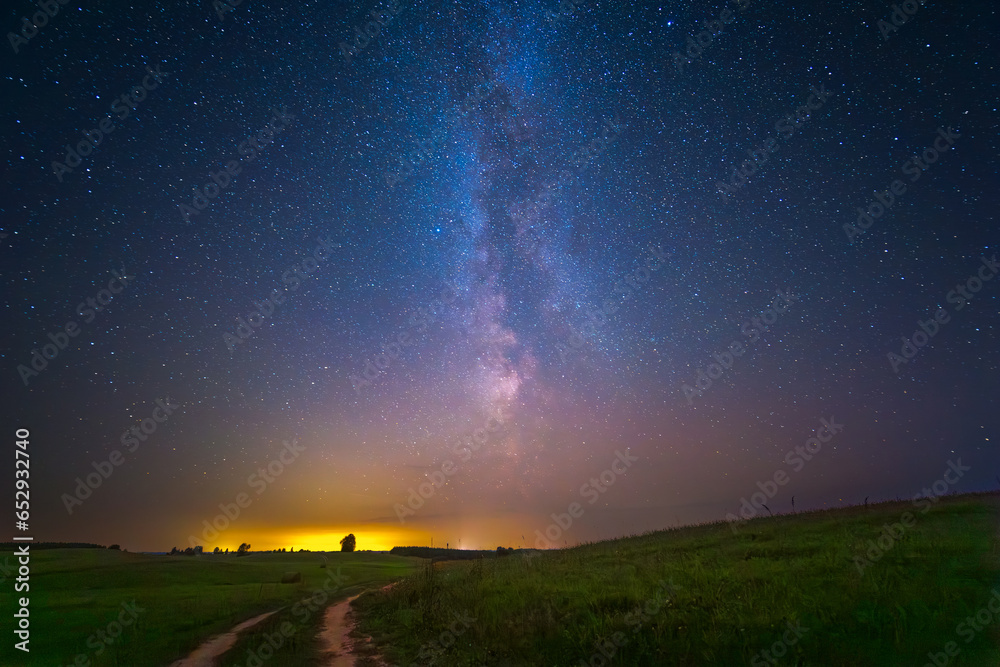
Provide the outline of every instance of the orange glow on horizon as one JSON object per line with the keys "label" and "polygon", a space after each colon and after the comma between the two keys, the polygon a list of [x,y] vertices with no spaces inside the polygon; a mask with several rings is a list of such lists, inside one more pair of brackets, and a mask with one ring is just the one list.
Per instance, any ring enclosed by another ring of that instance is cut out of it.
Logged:
{"label": "orange glow on horizon", "polygon": [[497,546],[514,547],[535,547],[535,535],[529,528],[545,526],[537,517],[526,515],[500,515],[485,519],[481,518],[457,517],[431,523],[409,522],[405,525],[382,522],[363,524],[351,524],[271,525],[264,523],[242,524],[228,528],[210,540],[194,536],[180,548],[201,544],[205,552],[212,552],[215,547],[232,552],[243,542],[250,543],[252,551],[269,551],[287,549],[334,552],[341,550],[340,540],[348,534],[355,534],[357,550],[387,551],[396,546],[420,546],[469,550],[495,550]]}
{"label": "orange glow on horizon", "polygon": [[340,540],[349,533],[353,533],[356,539],[356,550],[388,551],[395,546],[405,546],[413,538],[412,531],[403,531],[396,529],[389,529],[378,527],[339,531],[327,529],[312,531],[301,531],[289,533],[286,539],[293,544],[297,550],[303,548],[313,551],[337,551],[341,550]]}
{"label": "orange glow on horizon", "polygon": [[345,527],[341,528],[326,526],[318,527],[272,528],[265,527],[253,528],[239,533],[240,542],[230,543],[230,531],[227,531],[216,540],[203,545],[205,551],[210,552],[216,547],[235,551],[241,542],[250,542],[252,551],[269,551],[282,548],[299,550],[304,549],[312,551],[341,551],[340,540],[347,535],[353,533],[356,539],[356,550],[388,551],[395,546],[429,545],[430,534],[425,531],[402,528],[379,526]]}

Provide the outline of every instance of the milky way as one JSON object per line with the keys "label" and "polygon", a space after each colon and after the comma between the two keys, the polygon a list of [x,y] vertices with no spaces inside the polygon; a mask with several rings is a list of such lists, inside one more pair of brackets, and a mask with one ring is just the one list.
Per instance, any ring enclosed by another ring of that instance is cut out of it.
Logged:
{"label": "milky way", "polygon": [[[681,523],[721,519],[784,465],[782,457],[832,416],[845,426],[773,501],[775,506],[821,507],[914,493],[955,456],[972,463],[963,491],[987,488],[995,475],[997,287],[979,272],[996,252],[998,71],[991,55],[997,12],[989,3],[931,6],[890,29],[892,9],[871,1],[790,9],[763,2],[599,4],[591,0],[452,4],[417,1],[276,5],[249,1],[234,5],[61,6],[60,13],[24,43],[8,41],[4,58],[5,191],[0,249],[5,287],[5,423],[30,430],[39,450],[36,511],[39,538],[115,542],[153,550],[181,544],[294,439],[306,447],[218,543],[288,546],[303,536],[352,531],[363,545],[439,540],[470,547],[525,544],[620,455],[639,458],[557,542],[570,544]],[[66,498],[117,448],[125,461],[70,512]],[[181,406],[147,432],[157,400]],[[948,318],[920,345],[921,324],[943,310]],[[129,276],[121,292],[101,293],[116,274]],[[145,437],[133,450],[123,446],[133,426]],[[4,25],[17,32],[23,16],[11,8]],[[948,294],[965,285],[962,310]]]}

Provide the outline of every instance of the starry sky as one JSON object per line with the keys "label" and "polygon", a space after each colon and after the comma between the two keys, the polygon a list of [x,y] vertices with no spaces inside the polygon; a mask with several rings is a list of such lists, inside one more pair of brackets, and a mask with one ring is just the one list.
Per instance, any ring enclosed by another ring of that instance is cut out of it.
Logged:
{"label": "starry sky", "polygon": [[948,491],[992,490],[997,482],[998,268],[998,19],[992,2],[912,4],[910,15],[886,2],[790,3],[763,0],[616,3],[593,0],[446,3],[430,0],[224,3],[74,3],[24,25],[35,5],[15,2],[3,11],[1,232],[4,442],[13,450],[16,428],[30,430],[31,532],[37,540],[119,543],[131,550],[164,551],[173,547],[333,548],[350,531],[362,550],[418,543],[480,548],[574,544],[695,522],[722,520],[782,471],[788,481],[767,498],[770,511],[820,508],[919,494],[959,460],[968,469]]}

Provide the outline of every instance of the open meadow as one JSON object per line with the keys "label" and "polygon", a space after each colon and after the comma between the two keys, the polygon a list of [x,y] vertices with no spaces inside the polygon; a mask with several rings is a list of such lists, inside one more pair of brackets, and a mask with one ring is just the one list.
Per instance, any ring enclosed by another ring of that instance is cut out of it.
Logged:
{"label": "open meadow", "polygon": [[[32,638],[30,655],[14,651],[10,642],[4,642],[1,664],[90,667],[121,666],[161,667],[187,655],[203,641],[261,613],[282,609],[254,630],[270,631],[274,623],[290,622],[296,632],[279,647],[271,665],[314,665],[315,637],[326,605],[368,588],[380,586],[416,570],[418,560],[379,553],[252,553],[246,556],[204,554],[199,556],[146,555],[103,549],[47,549],[32,552],[31,607]],[[240,643],[230,651],[225,664],[244,664],[245,654]],[[281,584],[282,576],[292,571],[302,574],[300,583]],[[116,623],[127,624],[118,637]],[[9,552],[1,552],[0,563],[10,556]],[[4,613],[14,613],[9,600]]]}
{"label": "open meadow", "polygon": [[378,553],[264,553],[186,556],[134,554],[105,549],[54,549],[33,551],[31,589],[32,648],[28,664],[87,667],[168,666],[209,639],[265,612],[276,612],[239,636],[235,644],[215,663],[221,667],[302,666],[324,664],[317,639],[327,607],[362,592],[353,604],[358,665],[376,665],[375,653],[393,665],[593,665],[836,665],[840,667],[924,665],[937,655],[944,665],[1000,665],[1000,551],[997,544],[999,496],[991,494],[943,497],[925,513],[911,502],[900,502],[679,528],[548,552],[524,551],[473,560],[438,560],[447,550],[434,550],[435,560]]}
{"label": "open meadow", "polygon": [[[551,552],[466,563],[436,563],[388,591],[365,594],[355,602],[364,632],[373,634],[395,664],[478,665],[598,666],[603,665],[835,666],[842,667],[924,665],[930,652],[948,660],[947,665],[1000,665],[1000,552],[997,545],[998,497],[994,494],[944,498],[924,515],[911,502],[890,502],[863,508],[851,508],[676,529]],[[906,511],[913,515],[912,527],[894,528]],[[898,538],[879,541],[885,524]],[[950,641],[960,652],[952,658],[943,654]]]}

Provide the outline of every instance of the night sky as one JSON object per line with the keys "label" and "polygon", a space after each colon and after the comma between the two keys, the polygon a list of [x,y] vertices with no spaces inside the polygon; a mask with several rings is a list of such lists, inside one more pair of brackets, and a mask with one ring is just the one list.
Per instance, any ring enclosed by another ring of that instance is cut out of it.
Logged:
{"label": "night sky", "polygon": [[[31,530],[36,540],[117,543],[130,550],[164,551],[176,546],[331,549],[350,531],[364,550],[419,543],[468,548],[573,544],[726,517],[782,471],[769,510],[814,509],[920,494],[955,464],[968,469],[946,488],[961,493],[995,488],[1000,430],[998,228],[998,20],[993,3],[786,3],[749,0],[713,3],[511,2],[321,2],[54,3],[59,12],[20,32],[36,5],[20,0],[2,12],[3,181],[0,202],[4,442],[13,450],[16,428],[31,431]],[[554,523],[574,503],[579,510],[564,530]]]}

